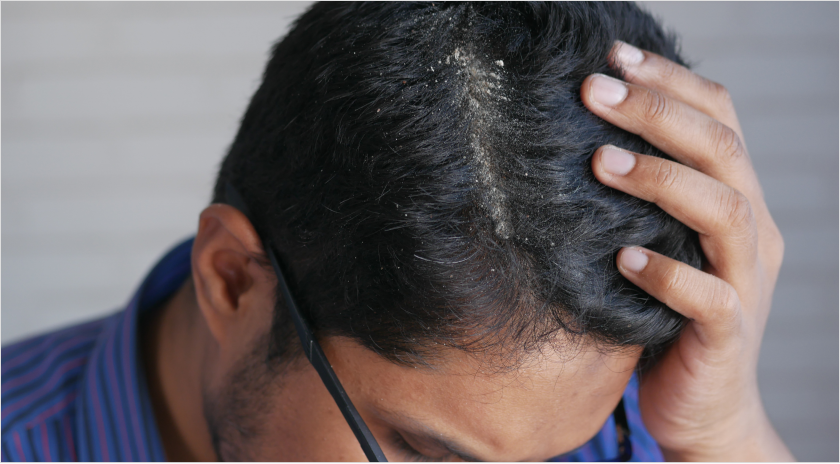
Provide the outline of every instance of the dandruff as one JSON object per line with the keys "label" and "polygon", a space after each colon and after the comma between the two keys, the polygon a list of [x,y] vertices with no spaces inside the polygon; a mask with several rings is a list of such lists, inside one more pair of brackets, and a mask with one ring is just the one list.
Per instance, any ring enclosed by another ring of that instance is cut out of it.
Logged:
{"label": "dandruff", "polygon": [[[482,206],[488,213],[494,224],[494,232],[503,239],[508,239],[514,232],[506,205],[507,198],[502,186],[498,167],[493,155],[490,134],[499,127],[508,124],[498,105],[509,100],[505,95],[504,81],[502,71],[489,66],[469,48],[456,47],[452,53],[444,59],[447,64],[451,63],[457,67],[456,74],[462,83],[461,93],[467,120],[471,121],[469,132],[469,145],[472,153],[471,160],[475,169],[475,183],[480,185],[480,196]],[[494,62],[500,69],[503,65],[502,59]]]}

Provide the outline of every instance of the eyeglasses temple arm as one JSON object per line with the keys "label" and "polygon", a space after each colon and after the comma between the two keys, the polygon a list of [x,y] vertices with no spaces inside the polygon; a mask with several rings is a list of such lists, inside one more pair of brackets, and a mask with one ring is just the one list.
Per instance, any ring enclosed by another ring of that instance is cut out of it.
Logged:
{"label": "eyeglasses temple arm", "polygon": [[369,461],[374,462],[386,462],[387,459],[370,431],[347,395],[308,325],[300,313],[291,295],[273,250],[269,247],[267,252],[278,277],[280,288],[294,323],[307,357],[320,376],[353,431]]}
{"label": "eyeglasses temple arm", "polygon": [[[307,358],[316,370],[339,408],[360,444],[368,460],[372,462],[387,462],[387,459],[370,431],[349,398],[323,352],[312,331],[300,312],[291,294],[286,280],[270,242],[264,241],[265,250],[278,278],[278,284]],[[252,217],[244,200],[236,189],[228,182],[226,186],[226,200],[232,206],[240,210],[250,221]]]}

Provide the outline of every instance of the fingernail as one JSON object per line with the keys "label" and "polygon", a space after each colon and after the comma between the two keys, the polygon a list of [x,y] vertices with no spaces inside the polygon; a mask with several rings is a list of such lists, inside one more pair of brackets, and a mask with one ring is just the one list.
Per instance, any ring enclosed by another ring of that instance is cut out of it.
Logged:
{"label": "fingernail", "polygon": [[601,163],[604,170],[612,174],[623,176],[630,172],[635,165],[636,160],[635,156],[625,151],[616,148],[612,146],[605,146],[601,152]]}
{"label": "fingernail", "polygon": [[620,262],[621,266],[630,271],[637,273],[642,271],[646,266],[648,262],[648,256],[636,248],[626,248],[622,254],[621,252]]}
{"label": "fingernail", "polygon": [[618,62],[625,67],[629,67],[639,65],[645,58],[643,53],[637,48],[624,42],[618,41],[619,46],[615,55]]}
{"label": "fingernail", "polygon": [[594,100],[606,106],[614,106],[622,102],[627,97],[627,88],[624,83],[620,81],[601,74],[596,74],[591,85],[591,94]]}

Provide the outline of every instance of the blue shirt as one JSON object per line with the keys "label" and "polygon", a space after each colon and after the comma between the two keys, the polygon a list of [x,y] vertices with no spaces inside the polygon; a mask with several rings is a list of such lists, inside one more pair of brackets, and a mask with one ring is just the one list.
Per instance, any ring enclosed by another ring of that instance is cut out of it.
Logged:
{"label": "blue shirt", "polygon": [[[192,238],[171,249],[153,268],[124,309],[110,316],[33,338],[2,348],[2,461],[165,461],[166,457],[155,421],[138,346],[138,320],[140,315],[151,310],[174,293],[189,275]],[[642,424],[638,408],[638,381],[634,375],[624,394],[633,450],[633,461],[662,461],[662,456],[657,445]],[[562,461],[590,461],[610,459],[617,455],[614,421],[611,417],[599,433],[581,448],[553,460]]]}

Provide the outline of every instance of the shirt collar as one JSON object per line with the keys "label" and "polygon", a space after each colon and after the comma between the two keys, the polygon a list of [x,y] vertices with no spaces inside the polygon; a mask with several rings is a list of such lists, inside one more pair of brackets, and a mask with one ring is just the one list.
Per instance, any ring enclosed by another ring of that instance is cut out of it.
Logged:
{"label": "shirt collar", "polygon": [[165,461],[166,458],[155,420],[138,345],[139,316],[153,309],[181,286],[191,271],[190,259],[193,242],[191,237],[171,249],[154,267],[144,280],[123,311],[107,318],[91,354],[81,383],[76,401],[79,459],[83,461]]}

